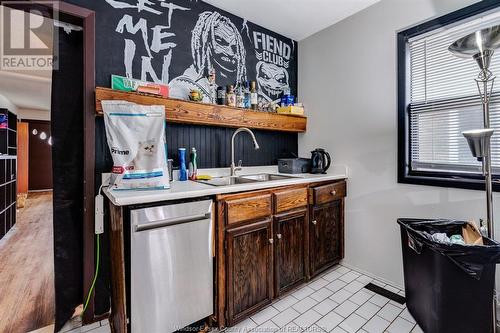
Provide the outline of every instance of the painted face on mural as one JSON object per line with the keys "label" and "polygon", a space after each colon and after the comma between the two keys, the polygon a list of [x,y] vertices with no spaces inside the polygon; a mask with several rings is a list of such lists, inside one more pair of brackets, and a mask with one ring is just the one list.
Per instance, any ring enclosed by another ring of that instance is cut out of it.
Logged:
{"label": "painted face on mural", "polygon": [[211,47],[212,51],[212,57],[214,68],[218,71],[225,71],[230,73],[234,73],[237,71],[238,61],[237,57],[238,47],[237,33],[226,20],[222,20],[217,23],[212,32],[212,43]]}
{"label": "painted face on mural", "polygon": [[267,100],[272,101],[278,100],[285,89],[289,87],[289,75],[286,69],[273,64],[271,64],[260,61],[258,62],[256,67],[257,71],[257,80],[259,88],[259,94]]}
{"label": "painted face on mural", "polygon": [[191,42],[191,48],[193,63],[185,70],[183,74],[175,78],[169,82],[171,97],[187,99],[191,90],[195,89],[202,91],[205,96],[211,96],[212,88],[207,76],[214,69],[216,80],[228,81],[223,78],[228,78],[233,82],[241,82],[246,81],[246,53],[242,38],[236,26],[226,17],[217,12],[204,11],[200,14],[195,26],[192,31]]}
{"label": "painted face on mural", "polygon": [[203,74],[208,70],[215,69],[217,77],[223,77],[230,78],[238,82],[246,80],[246,52],[240,32],[232,22],[226,17],[217,12],[211,12],[207,11],[200,14],[196,25],[192,33],[192,39],[191,43],[194,66],[198,73]]}

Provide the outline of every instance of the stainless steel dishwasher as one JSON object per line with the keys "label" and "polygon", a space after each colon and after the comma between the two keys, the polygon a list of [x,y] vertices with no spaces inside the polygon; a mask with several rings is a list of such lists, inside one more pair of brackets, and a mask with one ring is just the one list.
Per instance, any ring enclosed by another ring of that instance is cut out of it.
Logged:
{"label": "stainless steel dishwasher", "polygon": [[205,200],[162,206],[130,210],[131,224],[130,264],[131,326],[132,333],[168,333],[173,332],[208,316],[213,313],[213,259],[212,255],[213,241],[212,200]]}

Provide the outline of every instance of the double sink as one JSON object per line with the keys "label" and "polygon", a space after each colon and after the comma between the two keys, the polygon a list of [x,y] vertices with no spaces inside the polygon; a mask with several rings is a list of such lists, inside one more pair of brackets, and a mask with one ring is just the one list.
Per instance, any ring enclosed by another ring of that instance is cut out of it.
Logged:
{"label": "double sink", "polygon": [[243,184],[268,182],[271,181],[288,179],[297,177],[279,174],[263,173],[237,176],[235,175],[236,171],[241,170],[241,159],[236,167],[235,160],[235,148],[234,150],[235,142],[235,138],[239,133],[246,132],[250,135],[253,141],[255,150],[259,149],[259,145],[254,134],[250,129],[246,128],[238,128],[233,134],[231,140],[231,155],[230,176],[216,177],[209,180],[196,180],[198,182],[214,186],[225,186]]}
{"label": "double sink", "polygon": [[260,182],[267,182],[271,181],[288,179],[297,177],[278,174],[260,173],[262,174],[245,175],[237,176],[233,176],[215,177],[209,180],[196,180],[198,182],[214,186],[227,186],[232,185],[253,183]]}

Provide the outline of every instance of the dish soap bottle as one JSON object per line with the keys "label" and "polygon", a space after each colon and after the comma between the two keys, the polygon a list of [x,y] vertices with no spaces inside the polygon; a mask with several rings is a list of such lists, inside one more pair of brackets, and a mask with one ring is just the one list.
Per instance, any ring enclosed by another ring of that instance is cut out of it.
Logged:
{"label": "dish soap bottle", "polygon": [[189,171],[189,179],[192,180],[196,180],[197,178],[197,153],[195,148],[193,147],[191,150],[190,156]]}
{"label": "dish soap bottle", "polygon": [[186,148],[180,148],[178,149],[179,165],[179,181],[186,181],[187,179],[186,159]]}

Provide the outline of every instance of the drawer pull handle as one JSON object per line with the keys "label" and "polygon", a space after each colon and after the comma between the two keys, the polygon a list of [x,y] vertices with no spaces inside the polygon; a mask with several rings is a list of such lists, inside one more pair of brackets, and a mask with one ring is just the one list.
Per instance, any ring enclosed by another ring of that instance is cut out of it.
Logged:
{"label": "drawer pull handle", "polygon": [[315,225],[317,224],[317,221],[316,220],[312,220],[312,224]]}
{"label": "drawer pull handle", "polygon": [[282,239],[282,235],[280,234],[278,234],[276,235],[278,240],[281,240]]}
{"label": "drawer pull handle", "polygon": [[333,190],[329,193],[331,193],[331,195],[335,196],[337,192],[335,191],[337,190]]}
{"label": "drawer pull handle", "polygon": [[271,238],[269,240],[269,244],[273,244],[274,240],[275,239]]}

